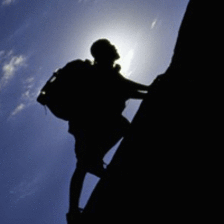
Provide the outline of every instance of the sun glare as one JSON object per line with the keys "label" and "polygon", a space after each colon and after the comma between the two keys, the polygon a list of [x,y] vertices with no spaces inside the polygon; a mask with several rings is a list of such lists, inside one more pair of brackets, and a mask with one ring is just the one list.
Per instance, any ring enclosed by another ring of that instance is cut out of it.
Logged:
{"label": "sun glare", "polygon": [[88,58],[93,59],[89,49],[94,42],[99,39],[108,39],[116,48],[120,56],[120,59],[115,62],[116,63],[121,65],[121,74],[126,77],[130,77],[135,68],[133,68],[133,61],[135,56],[136,50],[138,44],[139,36],[137,33],[133,33],[131,36],[132,32],[128,29],[127,29],[126,33],[124,28],[123,30],[123,27],[117,27],[117,29],[116,30],[107,28],[103,29],[102,30],[102,26],[99,30],[95,30],[90,37],[90,34],[87,39],[86,37],[85,43],[86,43],[82,52],[80,52],[82,57],[80,58]]}
{"label": "sun glare", "polygon": [[121,74],[126,77],[128,78],[132,73],[133,69],[132,64],[135,54],[135,47],[136,43],[132,42],[131,38],[127,39],[121,36],[119,36],[115,34],[111,35],[109,35],[104,38],[106,38],[115,46],[120,56],[120,59],[116,61],[116,63],[121,65]]}
{"label": "sun glare", "polygon": [[130,76],[132,72],[131,68],[131,64],[134,56],[134,49],[132,49],[128,51],[127,54],[122,57],[121,58],[119,61],[119,63],[121,64],[122,70],[121,68],[121,72],[125,77],[129,77]]}
{"label": "sun glare", "polygon": [[132,64],[134,58],[135,52],[135,48],[136,44],[135,41],[130,38],[125,38],[125,36],[120,36],[114,33],[104,37],[106,38],[115,46],[120,56],[120,59],[116,61],[116,63],[121,65],[121,74],[126,77],[129,77],[132,73],[133,69]]}

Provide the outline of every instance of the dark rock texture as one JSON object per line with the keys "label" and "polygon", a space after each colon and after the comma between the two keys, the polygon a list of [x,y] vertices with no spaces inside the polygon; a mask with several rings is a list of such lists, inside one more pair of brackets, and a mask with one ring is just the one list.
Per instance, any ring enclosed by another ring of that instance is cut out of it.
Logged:
{"label": "dark rock texture", "polygon": [[209,19],[208,14],[211,10],[214,2],[191,0],[186,11],[179,33],[171,64],[165,73],[157,77],[150,87],[146,98],[141,105],[133,121],[130,132],[124,139],[108,168],[107,175],[101,179],[93,193],[82,215],[83,223],[92,222],[106,223],[110,221],[125,223],[132,221],[139,223],[164,223],[168,221],[181,223],[185,221],[192,222],[210,218],[213,190],[212,186],[215,180],[214,172],[214,150],[216,150],[217,138],[215,125],[216,107],[214,88],[214,66],[211,39],[207,29]]}

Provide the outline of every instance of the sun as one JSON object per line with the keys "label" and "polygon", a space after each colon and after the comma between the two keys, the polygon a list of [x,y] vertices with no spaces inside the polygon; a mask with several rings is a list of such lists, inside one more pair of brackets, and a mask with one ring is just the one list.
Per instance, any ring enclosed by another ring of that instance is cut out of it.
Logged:
{"label": "sun", "polygon": [[111,43],[111,44],[115,46],[117,50],[120,57],[115,63],[120,64],[121,66],[121,74],[126,77],[129,78],[132,73],[134,68],[133,67],[133,63],[137,46],[138,41],[137,43],[136,37],[135,39],[133,34],[132,36],[128,33],[124,32],[124,30],[121,31],[117,30],[112,30],[108,28],[109,29],[105,29],[97,30],[91,34],[92,35],[87,38],[89,39],[85,41],[89,44],[86,44],[85,55],[84,57],[92,57],[89,51],[89,50],[91,46],[96,40],[101,39],[108,39]]}
{"label": "sun", "polygon": [[121,74],[126,77],[129,78],[133,71],[133,68],[132,63],[135,55],[135,51],[134,44],[130,41],[132,40],[124,41],[126,39],[114,34],[110,34],[112,35],[108,35],[107,39],[111,42],[111,44],[115,45],[116,48],[120,56],[120,57],[116,62],[116,63],[121,65]]}
{"label": "sun", "polygon": [[[121,73],[124,77],[129,78],[133,78],[132,75],[136,69],[136,63],[133,63],[137,54],[139,45],[139,33],[135,31],[135,32],[130,28],[119,26],[119,24],[116,24],[116,29],[109,28],[114,26],[114,24],[108,25],[107,23],[105,26],[101,26],[95,30],[91,28],[92,32],[85,36],[82,43],[82,47],[78,53],[79,58],[83,59],[87,59],[94,60],[90,52],[91,47],[94,42],[100,39],[108,39],[112,45],[114,45],[116,48],[120,57],[115,63],[119,64],[121,67]],[[70,47],[67,52],[71,52],[70,55],[75,54],[72,52],[77,52]],[[68,46],[72,46],[69,43]],[[73,40],[74,38],[70,38]]]}

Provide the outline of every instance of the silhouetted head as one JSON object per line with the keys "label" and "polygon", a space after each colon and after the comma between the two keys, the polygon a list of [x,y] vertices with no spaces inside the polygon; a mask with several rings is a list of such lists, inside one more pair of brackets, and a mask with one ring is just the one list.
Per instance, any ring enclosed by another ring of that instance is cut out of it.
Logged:
{"label": "silhouetted head", "polygon": [[95,62],[100,63],[98,62],[107,63],[113,64],[116,59],[117,61],[120,57],[114,45],[113,45],[106,39],[100,39],[93,43],[93,44],[91,47],[91,53],[95,60]]}

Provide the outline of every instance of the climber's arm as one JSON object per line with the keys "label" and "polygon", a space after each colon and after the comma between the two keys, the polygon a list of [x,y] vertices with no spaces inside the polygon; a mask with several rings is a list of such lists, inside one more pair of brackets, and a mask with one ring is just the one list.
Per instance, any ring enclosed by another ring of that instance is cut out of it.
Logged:
{"label": "climber's arm", "polygon": [[124,78],[127,88],[137,91],[148,91],[149,86],[147,85],[141,84],[128,79]]}

